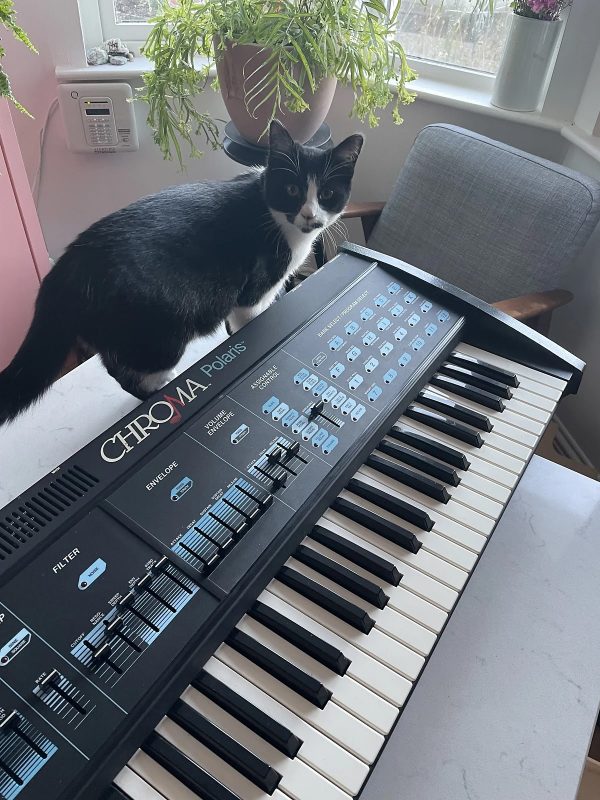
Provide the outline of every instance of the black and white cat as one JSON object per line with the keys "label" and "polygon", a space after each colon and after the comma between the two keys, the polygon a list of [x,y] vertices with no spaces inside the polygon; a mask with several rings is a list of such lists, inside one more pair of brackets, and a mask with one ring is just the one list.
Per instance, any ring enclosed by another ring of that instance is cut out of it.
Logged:
{"label": "black and white cat", "polygon": [[0,424],[12,418],[38,398],[54,381],[72,347],[99,354],[107,370],[126,391],[144,399],[173,378],[173,370],[190,339],[213,332],[225,319],[233,333],[271,304],[288,277],[298,270],[310,254],[315,238],[338,218],[348,201],[354,169],[364,138],[359,134],[352,135],[330,150],[324,151],[295,144],[281,123],[271,124],[268,164],[264,170],[247,173],[225,182],[210,182],[174,187],[140,200],[104,218],[79,235],[43,281],[37,300],[34,319],[24,342],[11,364],[0,375]]}

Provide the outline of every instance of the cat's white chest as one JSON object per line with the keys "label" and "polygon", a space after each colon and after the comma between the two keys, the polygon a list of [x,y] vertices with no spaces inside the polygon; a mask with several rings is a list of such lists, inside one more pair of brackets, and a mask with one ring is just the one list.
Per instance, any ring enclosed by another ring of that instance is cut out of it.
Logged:
{"label": "cat's white chest", "polygon": [[293,274],[305,263],[312,251],[313,243],[322,230],[316,229],[310,233],[304,233],[294,225],[289,223],[282,214],[272,212],[278,223],[285,239],[291,252],[290,260],[286,268],[285,279]]}

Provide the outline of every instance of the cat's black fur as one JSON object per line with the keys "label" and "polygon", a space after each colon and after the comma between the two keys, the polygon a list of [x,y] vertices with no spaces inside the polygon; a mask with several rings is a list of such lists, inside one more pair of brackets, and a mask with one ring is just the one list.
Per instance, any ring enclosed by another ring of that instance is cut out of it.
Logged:
{"label": "cat's black fur", "polygon": [[[31,328],[13,361],[0,375],[0,424],[13,418],[51,386],[71,349],[77,346],[99,353],[108,372],[129,392],[143,398],[159,387],[162,376],[174,367],[191,338],[213,332],[224,320],[246,310],[246,322],[288,275],[290,267],[299,268],[298,253],[306,251],[320,228],[334,221],[348,201],[355,163],[362,145],[362,136],[353,135],[328,152],[296,145],[281,124],[272,123],[268,164],[264,171],[246,173],[230,181],[201,183],[174,187],[138,201],[96,222],[72,243],[42,283]],[[306,210],[308,185],[319,187],[319,213],[306,221],[299,209]]]}

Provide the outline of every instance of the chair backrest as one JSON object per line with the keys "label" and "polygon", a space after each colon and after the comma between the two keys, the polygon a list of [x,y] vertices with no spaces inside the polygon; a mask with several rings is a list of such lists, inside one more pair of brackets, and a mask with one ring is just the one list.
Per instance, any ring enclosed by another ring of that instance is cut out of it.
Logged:
{"label": "chair backrest", "polygon": [[600,183],[582,174],[458,127],[435,123],[426,127],[418,134],[387,203],[369,239],[368,245],[428,271],[490,302],[539,291],[563,287],[565,275],[573,260],[589,238],[600,216]]}

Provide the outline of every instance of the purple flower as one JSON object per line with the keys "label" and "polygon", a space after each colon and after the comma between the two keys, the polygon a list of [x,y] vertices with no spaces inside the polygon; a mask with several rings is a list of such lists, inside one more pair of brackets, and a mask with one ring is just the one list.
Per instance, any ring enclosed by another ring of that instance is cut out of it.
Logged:
{"label": "purple flower", "polygon": [[541,14],[551,14],[557,12],[559,9],[559,5],[558,0],[528,0],[528,4],[534,13]]}

